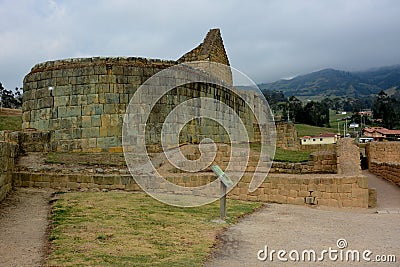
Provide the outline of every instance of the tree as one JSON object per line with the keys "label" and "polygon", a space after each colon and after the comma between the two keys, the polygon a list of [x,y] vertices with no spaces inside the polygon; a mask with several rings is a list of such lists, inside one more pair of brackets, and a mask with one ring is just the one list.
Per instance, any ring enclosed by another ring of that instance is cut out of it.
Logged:
{"label": "tree", "polygon": [[22,105],[22,95],[20,91],[20,89],[16,88],[16,92],[15,94],[10,90],[5,89],[1,83],[0,84],[0,106],[6,108],[20,108]]}
{"label": "tree", "polygon": [[294,96],[291,96],[289,99],[288,104],[289,116],[293,122],[301,122],[302,120],[303,114],[303,110],[302,103],[299,99]]}
{"label": "tree", "polygon": [[398,112],[399,108],[398,107],[400,103],[394,98],[389,97],[384,91],[381,91],[378,95],[375,101],[373,108],[373,113],[374,119],[382,120],[382,122],[383,126],[387,128],[392,129],[399,125],[399,121],[398,123],[400,113]]}
{"label": "tree", "polygon": [[303,119],[303,123],[305,123],[311,125],[323,127],[324,126],[328,126],[329,128],[329,107],[325,104],[321,102],[318,102],[312,101],[308,103],[307,104],[303,110],[304,114]]}

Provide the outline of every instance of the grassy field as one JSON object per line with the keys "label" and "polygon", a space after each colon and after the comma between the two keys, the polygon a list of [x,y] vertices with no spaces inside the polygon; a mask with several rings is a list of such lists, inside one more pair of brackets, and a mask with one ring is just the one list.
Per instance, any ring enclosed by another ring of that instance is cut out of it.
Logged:
{"label": "grassy field", "polygon": [[5,108],[1,108],[0,111],[0,130],[19,130],[21,129],[22,121],[21,111],[19,110]]}
{"label": "grassy field", "polygon": [[[345,121],[341,121],[346,117],[351,117],[352,113],[351,112],[347,112],[347,114],[336,114],[336,112],[332,110],[330,110],[330,126],[332,127],[320,127],[303,124],[297,124],[295,125],[298,132],[298,136],[301,137],[307,135],[317,135],[321,133],[331,132],[332,133],[337,133],[338,131],[338,124],[339,122],[339,127],[342,134],[343,132]],[[348,120],[348,124],[352,123],[350,122],[352,121]]]}
{"label": "grassy field", "polygon": [[[338,129],[338,122],[341,133],[343,133],[344,125],[346,123],[345,120],[341,120],[347,117],[350,117],[354,114],[351,112],[347,112],[347,114],[336,114],[336,112],[332,110],[330,110],[330,126],[331,126],[333,130],[331,131],[337,133]],[[347,121],[348,125],[349,124],[352,122],[349,118]]]}
{"label": "grassy field", "polygon": [[317,135],[321,133],[331,132],[335,133],[337,132],[337,128],[320,127],[308,125],[306,124],[295,124],[295,126],[298,132],[298,136],[300,137],[308,135]]}
{"label": "grassy field", "polygon": [[290,162],[294,163],[299,162],[304,162],[309,160],[310,154],[313,152],[307,151],[292,151],[279,148],[276,148],[275,156],[274,157],[274,161],[283,162]]}
{"label": "grassy field", "polygon": [[[294,163],[299,162],[303,162],[308,161],[309,157],[312,152],[308,151],[295,151],[287,150],[280,148],[277,147],[275,151],[274,160],[274,161],[285,162],[290,162]],[[251,150],[258,152],[260,152],[261,148],[259,143],[251,143],[250,146]]]}
{"label": "grassy field", "polygon": [[205,206],[193,208],[182,208],[170,206],[159,202],[144,193],[110,192],[91,192],[81,193],[82,192],[59,194],[59,199],[53,203],[52,228],[50,235],[51,249],[48,266],[202,266],[216,241],[216,235],[224,228],[237,221],[239,217],[252,212],[261,206],[261,203],[227,200],[227,223],[219,223],[212,221],[219,218],[219,204],[216,202]]}

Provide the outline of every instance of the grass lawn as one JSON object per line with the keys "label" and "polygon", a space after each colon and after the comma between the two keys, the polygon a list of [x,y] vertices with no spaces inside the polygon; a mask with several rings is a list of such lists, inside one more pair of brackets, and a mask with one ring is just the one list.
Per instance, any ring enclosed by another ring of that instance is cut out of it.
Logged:
{"label": "grass lawn", "polygon": [[320,127],[308,125],[306,124],[295,124],[295,126],[298,132],[298,136],[300,137],[308,135],[313,136],[313,135],[317,135],[321,133],[331,132],[333,133],[337,133],[337,128]]}
{"label": "grass lawn", "polygon": [[[344,119],[346,117],[350,117],[354,114],[352,112],[348,112],[345,114],[336,114],[336,112],[332,110],[330,110],[330,125],[332,128],[333,129],[332,132],[337,133],[338,129],[338,122],[341,133],[343,133],[344,129],[345,120],[341,120]],[[348,125],[352,122],[349,118],[347,121]]]}
{"label": "grass lawn", "polygon": [[[339,122],[339,127],[342,134],[343,132],[345,121],[342,121],[343,118],[352,116],[352,112],[346,112],[348,113],[344,115],[342,114],[336,114],[336,112],[332,110],[330,110],[330,128],[328,127],[320,127],[303,124],[296,124],[295,126],[298,132],[298,136],[301,137],[307,135],[317,135],[321,133],[329,132],[336,133],[338,132],[338,124]],[[348,120],[348,124],[352,123],[350,122],[352,121]]]}
{"label": "grass lawn", "polygon": [[[309,160],[309,157],[312,152],[310,151],[297,151],[287,150],[280,148],[276,147],[274,158],[274,161],[283,162],[290,162],[294,163],[301,162],[305,162]],[[258,152],[260,152],[261,148],[260,143],[251,143],[250,146],[251,150]]]}
{"label": "grass lawn", "polygon": [[274,161],[283,162],[290,162],[294,163],[301,162],[305,162],[309,160],[310,154],[313,152],[307,151],[292,151],[279,148],[276,148],[275,156],[274,157]]}
{"label": "grass lawn", "polygon": [[22,121],[22,117],[20,116],[0,116],[0,131],[3,130],[21,130]]}
{"label": "grass lawn", "polygon": [[3,130],[21,130],[22,122],[22,114],[21,110],[15,109],[4,108],[0,108],[0,131]]}
{"label": "grass lawn", "polygon": [[112,192],[75,192],[75,193],[58,194],[59,199],[53,203],[52,228],[50,235],[51,249],[48,262],[48,266],[202,266],[209,255],[211,249],[216,242],[216,235],[224,228],[237,221],[239,217],[252,212],[261,206],[261,203],[238,201],[227,199],[227,223],[221,224],[212,221],[219,218],[219,203],[215,202],[209,205],[193,208],[183,208],[170,206],[159,202],[144,193]]}

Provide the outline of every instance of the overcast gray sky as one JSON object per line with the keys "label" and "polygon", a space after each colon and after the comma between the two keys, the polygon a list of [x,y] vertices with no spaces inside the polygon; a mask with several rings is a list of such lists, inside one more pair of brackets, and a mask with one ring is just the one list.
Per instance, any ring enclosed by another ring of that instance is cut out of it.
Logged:
{"label": "overcast gray sky", "polygon": [[136,56],[166,59],[176,59],[199,44],[203,39],[209,28],[220,27],[230,61],[232,66],[246,74],[257,83],[273,81],[329,67],[344,70],[363,70],[373,67],[400,64],[400,0],[302,0],[252,1],[236,0],[228,1],[142,0],[0,0],[0,80],[7,89],[22,87],[23,78],[36,63],[57,59],[76,57],[105,56]]}

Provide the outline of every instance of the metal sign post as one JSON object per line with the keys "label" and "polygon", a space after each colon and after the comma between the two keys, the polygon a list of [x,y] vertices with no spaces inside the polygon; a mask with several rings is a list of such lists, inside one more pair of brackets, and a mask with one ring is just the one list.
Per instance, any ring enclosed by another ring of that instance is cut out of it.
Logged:
{"label": "metal sign post", "polygon": [[225,220],[226,216],[226,188],[227,188],[223,182],[221,180],[220,185],[220,192],[222,196],[220,199],[220,218],[221,220]]}
{"label": "metal sign post", "polygon": [[229,187],[233,186],[233,182],[222,170],[218,165],[212,165],[211,167],[212,171],[216,174],[221,183],[220,184],[220,192],[221,196],[220,201],[220,218],[221,220],[225,220],[226,216],[226,197],[227,187]]}

